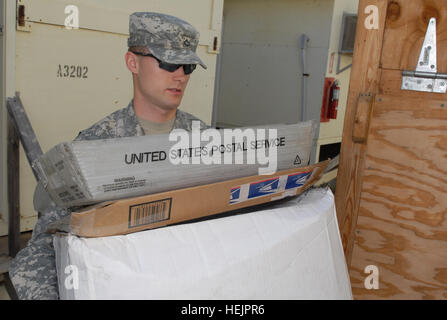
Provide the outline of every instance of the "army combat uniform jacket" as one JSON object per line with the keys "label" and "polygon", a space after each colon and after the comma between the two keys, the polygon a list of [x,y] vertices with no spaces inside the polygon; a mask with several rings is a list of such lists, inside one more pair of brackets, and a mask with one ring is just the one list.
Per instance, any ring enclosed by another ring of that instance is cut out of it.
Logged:
{"label": "army combat uniform jacket", "polygon": [[[70,210],[57,207],[39,183],[35,193],[34,202],[35,209],[40,212],[40,216],[34,229],[31,238],[25,248],[20,251],[10,264],[9,274],[19,299],[58,299],[58,284],[52,235],[45,232],[49,224],[70,215]],[[80,132],[74,141],[140,136],[144,135],[144,131],[139,124],[133,108],[133,100],[127,107],[116,111],[87,129]],[[191,114],[177,110],[174,122],[173,129],[182,129],[192,131],[192,121],[200,121],[201,130],[207,128],[206,124]]]}

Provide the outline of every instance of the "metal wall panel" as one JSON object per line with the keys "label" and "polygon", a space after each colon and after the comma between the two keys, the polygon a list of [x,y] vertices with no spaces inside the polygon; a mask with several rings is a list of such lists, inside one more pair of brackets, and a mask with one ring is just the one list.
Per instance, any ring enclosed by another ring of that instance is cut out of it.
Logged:
{"label": "metal wall panel", "polygon": [[224,36],[222,48],[222,63],[219,94],[217,124],[224,126],[243,126],[273,123],[292,123],[301,121],[301,56],[299,39],[304,32],[310,39],[307,52],[309,76],[308,87],[308,119],[319,119],[324,78],[326,71],[332,13],[334,0],[315,0],[311,1],[281,0],[276,1],[260,0],[226,0],[224,8]]}

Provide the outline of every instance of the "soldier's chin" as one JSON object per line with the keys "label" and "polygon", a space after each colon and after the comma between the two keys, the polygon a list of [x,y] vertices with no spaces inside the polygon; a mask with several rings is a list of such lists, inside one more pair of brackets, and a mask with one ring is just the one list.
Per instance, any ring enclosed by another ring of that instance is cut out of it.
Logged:
{"label": "soldier's chin", "polygon": [[180,105],[181,101],[178,101],[180,102],[165,104],[163,107],[163,109],[168,110],[173,110],[177,109]]}

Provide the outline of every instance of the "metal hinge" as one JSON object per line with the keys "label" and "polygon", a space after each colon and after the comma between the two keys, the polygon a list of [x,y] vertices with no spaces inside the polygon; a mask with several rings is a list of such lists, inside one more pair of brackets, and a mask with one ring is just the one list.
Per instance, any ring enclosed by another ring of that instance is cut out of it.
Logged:
{"label": "metal hinge", "polygon": [[416,67],[416,71],[402,71],[402,81],[401,90],[408,90],[424,92],[446,93],[447,89],[447,74],[437,73],[437,58],[436,35],[436,18],[431,18],[429,22],[423,45],[420,54],[418,62]]}

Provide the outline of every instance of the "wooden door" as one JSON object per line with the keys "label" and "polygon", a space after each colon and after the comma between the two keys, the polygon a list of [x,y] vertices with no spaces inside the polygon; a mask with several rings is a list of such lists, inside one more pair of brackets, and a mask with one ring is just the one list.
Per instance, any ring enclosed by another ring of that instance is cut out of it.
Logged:
{"label": "wooden door", "polygon": [[[345,121],[336,193],[337,213],[355,299],[447,299],[447,94],[410,91],[401,90],[402,70],[415,70],[430,19],[435,17],[437,28],[437,73],[447,73],[447,0],[360,0],[356,40]],[[364,272],[367,266],[376,266],[378,271],[378,289],[366,289],[365,281],[370,274]]]}

